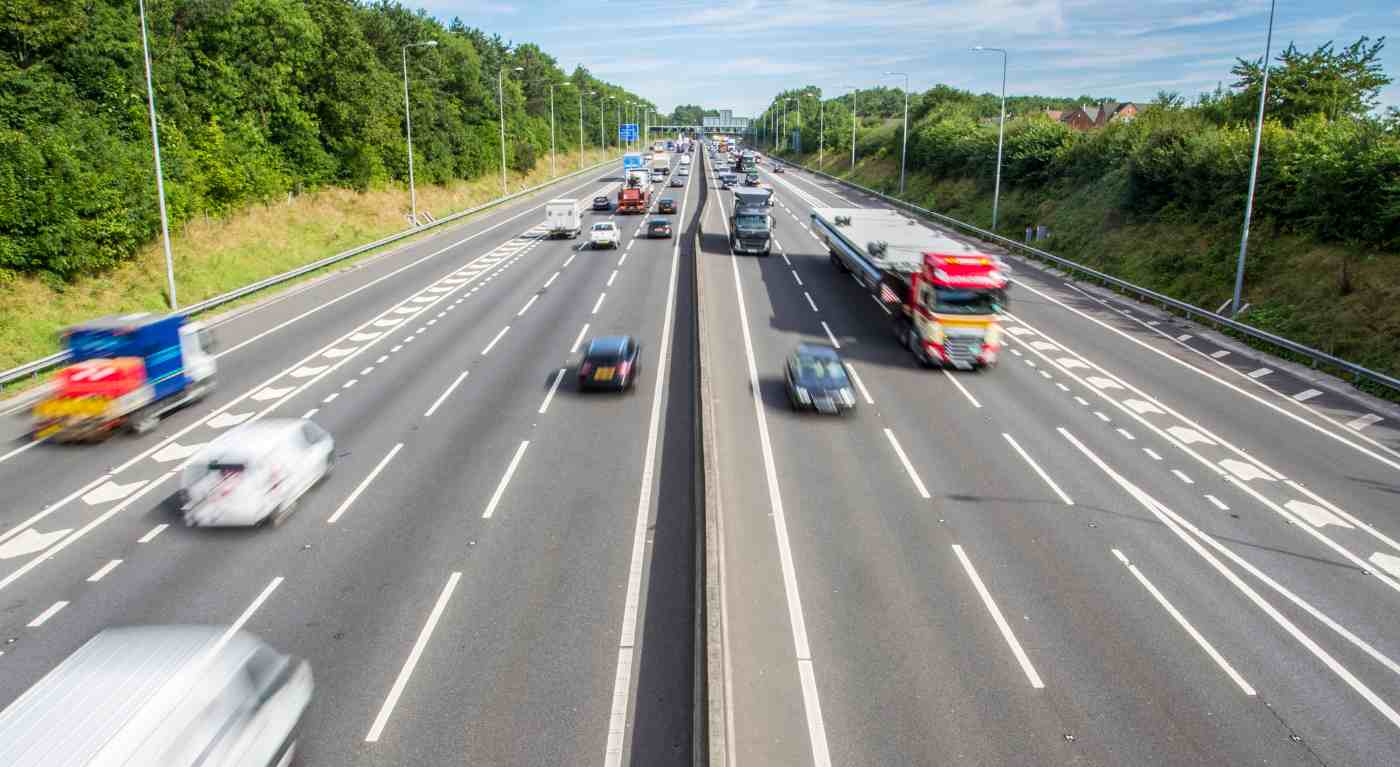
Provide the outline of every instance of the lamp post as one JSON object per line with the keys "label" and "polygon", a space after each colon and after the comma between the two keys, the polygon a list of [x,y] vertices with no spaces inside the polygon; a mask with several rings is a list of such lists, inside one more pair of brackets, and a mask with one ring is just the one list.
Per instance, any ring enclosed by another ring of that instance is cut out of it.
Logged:
{"label": "lamp post", "polygon": [[601,93],[598,93],[600,101],[599,106],[599,113],[600,147],[606,152],[606,140],[604,122],[604,107],[607,97]]}
{"label": "lamp post", "polygon": [[557,175],[556,164],[555,114],[554,103],[554,88],[558,85],[565,87],[569,87],[572,83],[567,83],[557,84],[551,81],[550,86],[550,104],[551,148],[551,177]]}
{"label": "lamp post", "polygon": [[138,0],[142,36],[143,56],[148,97],[148,107],[153,146],[154,162],[162,236],[162,240],[167,269],[168,301],[172,311],[178,308],[173,269],[173,261],[168,228],[168,218],[163,183],[163,176],[153,88],[146,22],[144,11],[144,0]]}
{"label": "lamp post", "polygon": [[[498,103],[500,115],[500,134],[502,197],[508,194],[506,171],[506,153],[504,121],[503,84],[504,66],[498,72]],[[523,67],[512,67],[511,71],[523,71]]]}
{"label": "lamp post", "polygon": [[412,221],[416,227],[418,221],[416,207],[416,191],[414,175],[413,147],[411,129],[411,118],[409,104],[409,97],[408,76],[406,64],[406,53],[409,48],[422,47],[436,47],[438,41],[430,40],[405,45],[401,48],[403,73],[406,134],[407,140],[410,186]]}
{"label": "lamp post", "polygon": [[819,103],[819,168],[824,168],[824,99],[821,93],[817,95]]}
{"label": "lamp post", "polygon": [[851,169],[853,172],[856,156],[856,136],[857,114],[857,104],[858,92],[855,85],[848,85],[844,87],[851,88],[852,106],[851,147]]}
{"label": "lamp post", "polygon": [[905,170],[907,154],[908,122],[908,107],[909,77],[907,73],[901,72],[887,72],[885,76],[902,76],[905,78],[903,132],[901,158],[900,184],[899,191],[900,195],[904,195],[905,185]]}
{"label": "lamp post", "polygon": [[1254,141],[1245,215],[1242,230],[1240,249],[1231,308],[1231,317],[1236,315],[1240,312],[1242,288],[1253,202],[1256,187],[1263,122],[1269,74],[1269,62],[1275,6],[1275,1],[1271,0],[1271,4],[1265,54],[1262,62],[1263,70],[1261,89]]}
{"label": "lamp post", "polygon": [[[579,145],[580,149],[579,166],[581,170],[584,166],[584,107],[583,100],[585,95],[580,88],[579,97]],[[586,95],[590,96],[594,95],[595,91],[589,91]]]}
{"label": "lamp post", "polygon": [[1005,118],[1005,99],[1006,77],[1008,55],[1006,49],[979,46],[972,49],[977,52],[989,51],[1002,53],[1003,59],[1003,70],[997,160],[994,193],[994,200],[992,216],[992,230],[994,233],[997,227],[1000,177],[1001,173]]}
{"label": "lamp post", "polygon": [[787,104],[798,101],[798,99],[794,97],[787,97],[784,101],[783,124],[784,135],[783,140],[784,147],[790,152],[792,148],[788,140],[789,136],[786,134],[787,130],[787,122],[786,118],[788,114]]}

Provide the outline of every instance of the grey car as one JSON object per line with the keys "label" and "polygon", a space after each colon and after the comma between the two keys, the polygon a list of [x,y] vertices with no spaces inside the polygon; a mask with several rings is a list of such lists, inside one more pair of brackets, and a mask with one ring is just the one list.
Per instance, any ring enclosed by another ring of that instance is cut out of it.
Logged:
{"label": "grey car", "polygon": [[785,367],[785,381],[790,404],[793,410],[815,410],[823,413],[838,414],[855,408],[856,402],[850,378],[845,365],[832,347],[818,344],[801,344],[788,357]]}

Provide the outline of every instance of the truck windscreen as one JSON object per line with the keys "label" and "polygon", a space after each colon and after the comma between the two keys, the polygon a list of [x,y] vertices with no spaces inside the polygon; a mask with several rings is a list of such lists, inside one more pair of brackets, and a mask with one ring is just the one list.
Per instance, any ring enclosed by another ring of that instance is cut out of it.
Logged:
{"label": "truck windscreen", "polygon": [[985,315],[997,312],[1002,304],[999,291],[960,289],[936,287],[930,291],[925,290],[925,303],[929,304],[932,297],[932,305],[925,307],[937,314]]}
{"label": "truck windscreen", "polygon": [[735,218],[735,228],[741,231],[749,232],[758,231],[768,231],[768,215],[759,213],[739,213]]}

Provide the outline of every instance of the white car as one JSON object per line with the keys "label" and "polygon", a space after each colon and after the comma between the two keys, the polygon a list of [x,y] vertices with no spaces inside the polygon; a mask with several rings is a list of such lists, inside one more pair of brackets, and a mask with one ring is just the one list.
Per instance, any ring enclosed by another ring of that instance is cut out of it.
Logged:
{"label": "white car", "polygon": [[590,237],[591,247],[595,249],[606,247],[611,248],[618,247],[620,240],[619,230],[612,221],[595,223],[591,228]]}
{"label": "white car", "polygon": [[181,475],[181,509],[186,526],[252,526],[269,522],[278,526],[291,514],[298,499],[328,474],[334,465],[334,441],[326,431],[309,419],[284,419],[258,421],[236,428],[205,446],[185,467]]}

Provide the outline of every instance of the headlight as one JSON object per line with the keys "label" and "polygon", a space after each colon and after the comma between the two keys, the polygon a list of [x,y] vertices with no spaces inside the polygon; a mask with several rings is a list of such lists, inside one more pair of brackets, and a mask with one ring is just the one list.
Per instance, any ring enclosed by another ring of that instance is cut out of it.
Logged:
{"label": "headlight", "polygon": [[811,400],[808,391],[802,387],[795,387],[795,391],[799,401],[805,404],[810,404]]}

